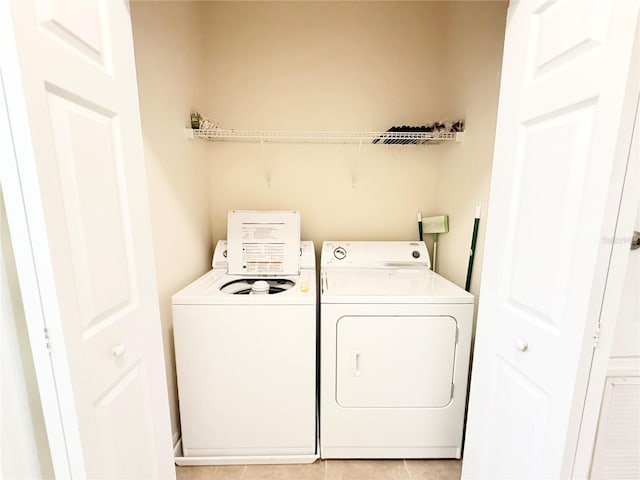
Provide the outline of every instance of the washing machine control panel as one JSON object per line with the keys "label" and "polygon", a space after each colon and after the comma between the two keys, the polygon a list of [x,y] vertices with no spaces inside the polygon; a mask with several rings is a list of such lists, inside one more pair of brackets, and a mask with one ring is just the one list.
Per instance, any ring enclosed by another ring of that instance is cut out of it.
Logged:
{"label": "washing machine control panel", "polygon": [[342,267],[365,268],[374,267],[382,268],[404,266],[430,266],[430,260],[428,251],[424,242],[414,241],[327,241],[323,243],[321,258],[321,267]]}

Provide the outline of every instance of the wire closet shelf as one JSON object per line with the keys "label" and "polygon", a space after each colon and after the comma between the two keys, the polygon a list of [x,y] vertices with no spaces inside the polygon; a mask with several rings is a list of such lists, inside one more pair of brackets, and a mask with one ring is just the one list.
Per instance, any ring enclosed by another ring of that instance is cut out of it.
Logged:
{"label": "wire closet shelf", "polygon": [[186,136],[190,138],[200,138],[212,141],[240,141],[310,143],[362,143],[399,144],[437,144],[444,141],[462,142],[464,132],[412,132],[408,131],[394,132],[357,132],[335,131],[282,131],[223,129],[219,128],[211,129],[192,129],[186,128]]}

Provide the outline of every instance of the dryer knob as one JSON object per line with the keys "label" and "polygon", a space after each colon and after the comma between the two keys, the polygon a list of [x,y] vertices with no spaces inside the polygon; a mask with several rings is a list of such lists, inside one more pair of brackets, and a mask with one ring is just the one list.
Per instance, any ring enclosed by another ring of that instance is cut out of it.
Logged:
{"label": "dryer knob", "polygon": [[413,258],[418,259],[420,256],[420,252],[418,250],[414,250],[412,253]]}
{"label": "dryer knob", "polygon": [[346,250],[342,247],[338,247],[334,249],[333,253],[335,258],[339,260],[343,260],[347,255],[347,254]]}

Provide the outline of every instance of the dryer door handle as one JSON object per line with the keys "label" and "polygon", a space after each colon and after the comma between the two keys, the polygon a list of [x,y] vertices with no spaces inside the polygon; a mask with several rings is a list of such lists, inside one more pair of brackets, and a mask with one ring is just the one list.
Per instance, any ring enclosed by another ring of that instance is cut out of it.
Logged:
{"label": "dryer door handle", "polygon": [[352,353],[351,366],[351,376],[356,377],[360,376],[361,373],[359,368],[360,366],[360,352],[358,351],[353,351]]}

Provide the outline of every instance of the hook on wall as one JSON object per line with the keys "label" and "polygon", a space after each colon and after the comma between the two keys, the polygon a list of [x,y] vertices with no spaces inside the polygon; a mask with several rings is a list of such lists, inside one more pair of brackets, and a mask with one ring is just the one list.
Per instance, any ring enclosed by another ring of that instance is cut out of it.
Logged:
{"label": "hook on wall", "polygon": [[359,140],[359,142],[357,154],[354,161],[352,162],[351,167],[351,184],[352,188],[355,188],[356,184],[357,176],[357,169],[358,167],[361,154],[362,145],[363,141],[363,137],[361,136]]}
{"label": "hook on wall", "polygon": [[271,167],[269,160],[266,154],[263,135],[261,133],[260,140],[261,148],[265,171],[265,178],[267,182],[267,187],[270,188],[271,186],[271,180],[272,176]]}

